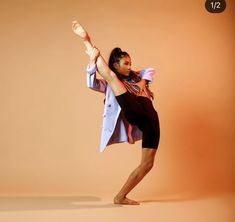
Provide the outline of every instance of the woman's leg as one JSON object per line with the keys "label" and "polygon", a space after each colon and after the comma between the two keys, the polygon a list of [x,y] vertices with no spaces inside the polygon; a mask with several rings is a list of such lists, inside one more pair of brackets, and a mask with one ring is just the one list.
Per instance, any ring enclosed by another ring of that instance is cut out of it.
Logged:
{"label": "woman's leg", "polygon": [[[123,84],[117,77],[115,73],[111,71],[107,64],[101,55],[98,58],[96,63],[99,74],[105,79],[112,89],[114,93],[115,96],[121,95],[127,91]],[[91,40],[87,32],[77,21],[73,21],[72,28],[75,34],[76,34],[81,37],[88,53],[91,51],[94,46],[93,45],[91,42]]]}
{"label": "woman's leg", "polygon": [[126,196],[144,177],[152,168],[154,164],[154,160],[157,149],[143,148],[142,151],[142,159],[140,164],[130,175],[126,182],[121,189],[114,199],[114,203],[117,204],[121,204],[138,205],[139,203],[133,200],[128,199]]}
{"label": "woman's leg", "polygon": [[116,97],[116,98],[124,113],[128,121],[138,126],[140,130],[142,130],[143,134],[142,145],[142,160],[140,165],[133,171],[124,185],[120,191],[114,199],[114,203],[119,204],[130,204],[135,205],[140,203],[133,200],[126,198],[126,196],[143,178],[151,169],[154,163],[154,158],[157,150],[159,139],[160,134],[159,123],[157,113],[154,108],[151,101],[147,98],[143,97],[142,98],[133,96],[129,92],[124,94]]}

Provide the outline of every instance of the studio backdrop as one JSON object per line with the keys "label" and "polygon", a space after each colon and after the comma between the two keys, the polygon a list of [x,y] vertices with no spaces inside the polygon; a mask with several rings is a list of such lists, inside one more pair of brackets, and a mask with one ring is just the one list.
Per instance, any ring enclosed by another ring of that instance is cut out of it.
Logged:
{"label": "studio backdrop", "polygon": [[81,1],[69,0],[39,0],[10,0],[1,2],[0,24],[1,30],[0,57],[0,195],[70,195],[99,193],[116,193],[132,171],[137,167],[141,159],[141,142],[131,145],[125,143],[108,146],[103,153],[98,152],[101,134],[104,95],[86,88],[86,69],[88,58],[81,40],[72,31],[72,21],[76,19],[88,30],[94,43],[99,49],[106,60],[114,47],[120,47],[131,55],[133,71],[151,67],[157,70],[154,81],[150,86],[155,95],[153,103],[159,114],[161,131],[161,137],[154,168],[131,194],[149,196],[165,194],[225,192],[235,192],[234,158],[235,154],[235,123],[234,85],[235,62],[235,28],[234,24],[235,10],[235,2],[231,0],[226,1],[226,9],[221,13],[211,13],[207,11],[203,0],[148,0],[142,1],[130,0],[126,1],[94,0]]}

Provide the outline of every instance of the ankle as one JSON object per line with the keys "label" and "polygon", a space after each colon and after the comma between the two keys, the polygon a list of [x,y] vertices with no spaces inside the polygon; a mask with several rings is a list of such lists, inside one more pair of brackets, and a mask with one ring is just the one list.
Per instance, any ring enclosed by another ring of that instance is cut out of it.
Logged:
{"label": "ankle", "polygon": [[117,193],[116,198],[122,199],[126,198],[126,194],[118,194]]}
{"label": "ankle", "polygon": [[91,40],[89,35],[86,33],[86,35],[83,39],[84,42],[87,42],[91,44]]}
{"label": "ankle", "polygon": [[87,40],[84,40],[84,43],[86,48],[88,52],[92,50],[94,46],[93,46],[91,42]]}

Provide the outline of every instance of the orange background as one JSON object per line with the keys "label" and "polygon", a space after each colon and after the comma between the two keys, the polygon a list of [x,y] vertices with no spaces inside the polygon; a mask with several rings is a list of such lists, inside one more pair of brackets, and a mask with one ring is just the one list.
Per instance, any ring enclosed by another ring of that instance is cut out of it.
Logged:
{"label": "orange background", "polygon": [[82,42],[71,30],[72,21],[76,19],[84,25],[90,34],[94,43],[101,51],[106,59],[113,47],[119,46],[132,56],[133,69],[152,67],[156,69],[155,82],[150,86],[155,94],[154,104],[159,114],[161,127],[161,138],[154,168],[132,192],[133,195],[150,196],[164,194],[226,192],[235,192],[234,112],[235,32],[234,21],[235,9],[234,0],[227,1],[227,8],[223,13],[217,14],[208,13],[205,9],[203,1],[186,0],[182,1],[173,0],[147,1],[125,0],[113,1],[108,0],[98,1],[92,0],[42,1],[10,0],[1,3],[0,23],[1,27],[0,92],[1,120],[0,137],[0,195],[73,195],[85,193],[117,193],[132,170],[139,164],[141,156],[141,142],[134,145],[120,144],[107,147],[104,153],[99,152],[104,95],[90,90],[86,87],[86,67],[88,60]]}

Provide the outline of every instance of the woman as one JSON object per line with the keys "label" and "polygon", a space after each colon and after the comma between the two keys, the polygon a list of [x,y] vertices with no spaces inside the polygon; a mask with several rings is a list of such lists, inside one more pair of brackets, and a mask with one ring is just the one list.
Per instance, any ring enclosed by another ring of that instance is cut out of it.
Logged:
{"label": "woman", "polygon": [[[106,93],[104,119],[107,118],[104,122],[103,128],[104,130],[107,123],[114,128],[108,128],[102,132],[103,141],[101,143],[101,151],[103,151],[106,146],[113,143],[127,141],[130,143],[142,138],[142,159],[140,165],[132,172],[124,185],[114,199],[114,204],[123,204],[138,205],[139,203],[126,197],[129,192],[134,188],[153,167],[155,155],[158,147],[160,134],[158,115],[153,106],[151,99],[152,95],[148,87],[147,83],[152,81],[153,73],[153,69],[147,69],[136,73],[131,70],[131,59],[129,55],[118,48],[115,48],[110,55],[109,66],[107,64],[100,54],[99,50],[92,45],[89,35],[81,25],[76,21],[73,21],[72,28],[74,33],[81,37],[86,48],[86,52],[90,57],[90,62],[87,68],[88,75],[87,82],[88,86],[93,89],[102,92]],[[95,74],[97,70],[104,79],[97,80]]]}

